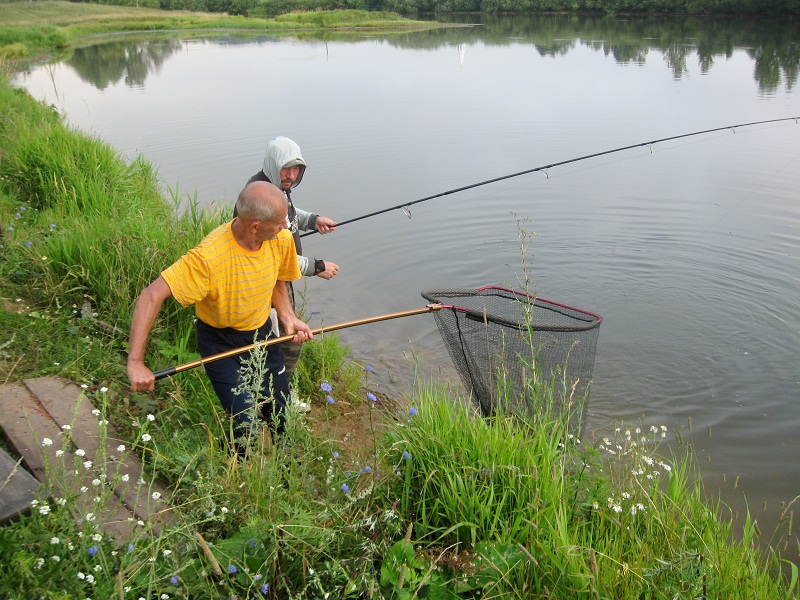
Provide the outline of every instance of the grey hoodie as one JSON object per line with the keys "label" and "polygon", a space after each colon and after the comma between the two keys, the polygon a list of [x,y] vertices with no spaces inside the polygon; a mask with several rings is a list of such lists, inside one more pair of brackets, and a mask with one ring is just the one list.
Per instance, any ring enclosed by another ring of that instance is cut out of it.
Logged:
{"label": "grey hoodie", "polygon": [[286,137],[278,137],[268,143],[262,169],[248,180],[248,184],[254,181],[268,181],[280,187],[280,171],[285,168],[300,165],[300,172],[291,189],[285,191],[288,201],[288,217],[297,252],[300,271],[305,276],[315,276],[315,259],[303,256],[299,233],[301,231],[309,231],[315,229],[317,215],[295,207],[291,198],[291,190],[299,185],[303,177],[306,167],[299,146],[292,140]]}

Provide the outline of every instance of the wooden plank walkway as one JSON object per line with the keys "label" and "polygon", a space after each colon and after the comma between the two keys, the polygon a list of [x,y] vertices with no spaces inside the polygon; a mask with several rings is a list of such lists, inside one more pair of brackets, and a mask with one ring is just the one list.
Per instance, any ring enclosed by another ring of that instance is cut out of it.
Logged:
{"label": "wooden plank walkway", "polygon": [[[6,454],[7,460],[1,462],[0,475],[0,521],[10,519],[29,507],[37,489],[36,480],[52,487],[51,497],[78,497],[72,508],[77,518],[85,518],[90,512],[101,528],[122,543],[131,538],[140,520],[150,525],[156,535],[174,520],[174,514],[164,502],[165,490],[157,483],[139,484],[153,479],[144,473],[138,458],[110,425],[101,423],[99,417],[92,413],[95,408],[77,385],[69,381],[51,377],[42,377],[0,386],[0,426],[9,446],[21,459],[21,463],[34,476],[28,478],[20,474],[21,467],[10,477],[16,462]],[[97,514],[97,504],[92,499],[99,494],[105,498],[103,514]],[[97,480],[121,482],[112,488],[110,484],[95,486],[92,482]],[[117,451],[121,443],[127,447],[124,452]],[[70,437],[72,443],[64,443],[65,434]],[[155,491],[162,496],[157,500],[152,499]],[[87,488],[92,493],[81,493],[81,488]],[[46,437],[53,444],[44,444]]]}
{"label": "wooden plank walkway", "polygon": [[38,490],[39,482],[4,450],[0,448],[0,525],[5,524],[20,514],[28,510],[32,499]]}

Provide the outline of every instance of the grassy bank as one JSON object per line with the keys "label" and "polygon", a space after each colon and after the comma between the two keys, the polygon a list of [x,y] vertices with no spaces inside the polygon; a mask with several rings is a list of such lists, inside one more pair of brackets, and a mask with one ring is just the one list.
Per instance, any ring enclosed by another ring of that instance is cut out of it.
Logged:
{"label": "grassy bank", "polygon": [[[130,540],[118,545],[96,520],[76,509],[87,497],[100,515],[110,487],[120,482],[114,463],[91,465],[102,472],[95,487],[78,490],[67,485],[73,474],[87,468],[84,462],[51,466],[51,480],[28,515],[0,530],[0,596],[8,598],[413,598],[797,598],[797,567],[781,561],[777,552],[794,527],[790,504],[772,549],[761,544],[752,519],[735,528],[725,507],[706,498],[689,448],[673,455],[664,445],[673,435],[658,423],[623,425],[598,440],[578,440],[570,434],[569,417],[544,414],[524,422],[501,416],[491,421],[478,418],[448,387],[423,381],[409,396],[390,404],[381,394],[378,372],[346,360],[346,350],[331,336],[305,346],[297,386],[313,406],[312,418],[291,412],[287,432],[275,447],[265,438],[254,439],[247,461],[230,458],[218,441],[229,426],[204,375],[197,369],[160,383],[155,394],[128,393],[124,353],[133,301],[141,288],[225,217],[225,212],[203,212],[184,199],[189,211],[176,212],[177,198],[163,198],[153,166],[140,159],[129,163],[103,141],[65,127],[57,113],[0,79],[0,298],[0,383],[51,373],[86,386],[84,393],[121,434],[120,452],[137,452],[150,476],[164,482],[178,521],[158,536],[144,520]],[[173,366],[195,358],[191,311],[167,304],[152,332],[147,364]],[[365,414],[366,441],[356,452],[335,435],[338,422]],[[537,391],[540,405],[551,405],[561,392],[543,385]],[[69,450],[68,430],[52,443]]]}
{"label": "grassy bank", "polygon": [[439,27],[436,23],[415,21],[403,18],[395,13],[358,10],[337,10],[284,14],[276,18],[250,18],[219,13],[184,11],[166,11],[154,8],[66,2],[46,1],[0,3],[0,58],[17,59],[61,51],[88,36],[112,33],[139,31],[232,29],[249,31],[276,32],[297,30],[346,29],[400,30]]}

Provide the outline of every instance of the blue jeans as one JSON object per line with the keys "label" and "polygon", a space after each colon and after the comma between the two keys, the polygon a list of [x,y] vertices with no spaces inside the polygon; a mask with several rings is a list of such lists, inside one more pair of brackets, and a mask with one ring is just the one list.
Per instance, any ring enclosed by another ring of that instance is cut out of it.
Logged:
{"label": "blue jeans", "polygon": [[[205,370],[225,412],[233,419],[233,439],[246,438],[256,424],[255,419],[256,414],[269,425],[273,432],[280,434],[284,430],[286,404],[289,396],[289,385],[284,366],[283,354],[279,345],[266,346],[267,351],[266,364],[266,374],[261,384],[261,393],[266,400],[255,411],[253,399],[249,391],[234,391],[240,384],[239,372],[243,361],[250,357],[250,351],[204,364]],[[247,331],[239,331],[231,328],[217,329],[197,319],[196,323],[197,345],[202,358],[252,344],[273,337],[269,320],[259,330]]]}

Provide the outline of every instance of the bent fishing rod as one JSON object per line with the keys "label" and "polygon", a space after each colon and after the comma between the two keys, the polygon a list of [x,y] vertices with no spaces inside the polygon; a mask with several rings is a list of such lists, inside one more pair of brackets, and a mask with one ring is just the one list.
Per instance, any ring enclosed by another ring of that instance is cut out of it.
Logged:
{"label": "bent fishing rod", "polygon": [[[167,368],[154,372],[155,381],[211,362],[212,362],[247,352],[253,349],[289,341],[293,339],[294,335],[286,335],[265,340],[212,355],[180,365]],[[393,313],[355,320],[318,328],[311,331],[314,335],[346,328],[398,318],[437,311],[445,306],[436,302],[427,305],[423,308]]]}
{"label": "bent fishing rod", "polygon": [[[668,141],[720,131],[731,130],[735,133],[736,128],[793,120],[797,122],[800,116],[752,122],[704,130],[657,139],[590,154],[545,165],[471,184],[429,196],[413,201],[400,204],[336,223],[337,227],[362,220],[398,209],[402,209],[409,218],[411,219],[410,206],[463,191],[532,173],[542,171],[548,176],[546,171],[551,168],[636,148],[648,146]],[[299,235],[301,238],[317,233],[315,229]]]}

